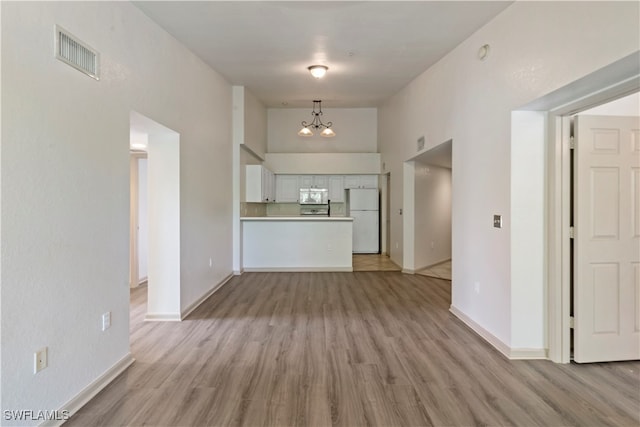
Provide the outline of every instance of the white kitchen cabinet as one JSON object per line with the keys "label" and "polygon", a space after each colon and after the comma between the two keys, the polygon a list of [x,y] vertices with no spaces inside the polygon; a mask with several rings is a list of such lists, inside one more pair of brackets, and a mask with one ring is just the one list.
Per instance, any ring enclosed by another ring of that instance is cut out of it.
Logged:
{"label": "white kitchen cabinet", "polygon": [[313,186],[313,175],[299,175],[299,188],[312,188]]}
{"label": "white kitchen cabinet", "polygon": [[321,188],[328,189],[329,185],[329,176],[327,175],[316,175],[314,176],[313,177],[313,187],[311,188]]}
{"label": "white kitchen cabinet", "polygon": [[328,175],[328,188],[329,192],[328,199],[333,203],[340,203],[344,202],[345,194],[344,177],[340,175]]}
{"label": "white kitchen cabinet", "polygon": [[276,191],[275,198],[276,202],[281,203],[297,203],[299,198],[299,175],[276,175]]}
{"label": "white kitchen cabinet", "polygon": [[360,175],[360,180],[361,188],[367,188],[378,189],[378,175]]}
{"label": "white kitchen cabinet", "polygon": [[321,188],[329,190],[328,198],[331,202],[342,203],[345,201],[345,189],[358,188],[378,188],[378,175],[277,175],[275,182],[276,188],[275,193],[269,197],[269,201],[273,201],[275,195],[275,201],[283,203],[294,203],[298,201],[299,197],[299,190],[302,188]]}
{"label": "white kitchen cabinet", "polygon": [[261,165],[246,165],[245,180],[245,202],[271,202],[275,201],[275,175],[269,170]]}
{"label": "white kitchen cabinet", "polygon": [[344,186],[346,189],[363,188],[369,188],[378,189],[378,175],[344,175]]}
{"label": "white kitchen cabinet", "polygon": [[266,202],[275,202],[275,174],[271,171],[263,167],[262,171],[263,175],[263,179],[262,183],[263,187],[263,200]]}
{"label": "white kitchen cabinet", "polygon": [[345,189],[359,188],[360,182],[360,176],[358,175],[348,175],[344,176],[344,185]]}
{"label": "white kitchen cabinet", "polygon": [[329,180],[328,175],[299,175],[299,188],[322,188],[327,189],[329,184]]}

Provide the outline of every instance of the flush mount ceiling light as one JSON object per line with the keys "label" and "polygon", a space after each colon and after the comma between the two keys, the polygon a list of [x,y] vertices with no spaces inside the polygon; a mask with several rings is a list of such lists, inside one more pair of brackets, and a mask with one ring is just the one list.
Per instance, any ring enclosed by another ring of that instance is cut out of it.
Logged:
{"label": "flush mount ceiling light", "polygon": [[[298,135],[303,136],[313,136],[313,132],[310,128],[317,130],[321,129],[320,135],[324,137],[335,137],[335,132],[331,128],[333,122],[327,122],[327,124],[322,123],[320,116],[324,115],[323,114],[321,108],[321,100],[313,100],[313,110],[312,112],[313,120],[310,124],[305,121],[302,121],[302,127],[298,134]],[[317,104],[318,111],[316,111],[316,106]]]}
{"label": "flush mount ceiling light", "polygon": [[328,69],[328,67],[323,65],[313,65],[308,67],[309,72],[313,75],[312,76],[318,79],[322,78],[326,73]]}

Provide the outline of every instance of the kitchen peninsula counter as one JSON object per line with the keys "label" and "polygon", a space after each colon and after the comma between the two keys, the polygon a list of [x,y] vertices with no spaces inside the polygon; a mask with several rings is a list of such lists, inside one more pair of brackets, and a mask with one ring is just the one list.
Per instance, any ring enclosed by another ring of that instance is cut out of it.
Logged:
{"label": "kitchen peninsula counter", "polygon": [[312,215],[300,216],[272,216],[250,217],[240,217],[241,221],[345,221],[352,222],[354,218],[350,217],[338,216]]}
{"label": "kitchen peninsula counter", "polygon": [[310,216],[299,216],[241,217],[242,231],[242,241],[243,271],[255,271],[352,271],[352,239],[353,217],[333,217],[309,215]]}

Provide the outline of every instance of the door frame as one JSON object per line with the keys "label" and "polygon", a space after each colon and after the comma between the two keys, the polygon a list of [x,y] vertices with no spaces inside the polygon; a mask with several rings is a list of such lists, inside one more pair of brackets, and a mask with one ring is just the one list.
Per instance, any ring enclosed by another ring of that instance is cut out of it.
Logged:
{"label": "door frame", "polygon": [[139,278],[138,237],[138,231],[140,222],[138,204],[139,206],[139,160],[147,158],[147,152],[131,151],[130,154],[130,274],[129,279],[131,288],[135,288],[141,284]]}
{"label": "door frame", "polygon": [[[614,63],[537,101],[547,113],[548,142],[546,163],[547,175],[547,283],[547,332],[548,358],[555,362],[570,363],[571,328],[570,321],[570,282],[571,278],[570,247],[570,193],[571,189],[570,164],[571,153],[570,146],[570,116],[587,109],[612,101],[640,90],[639,52]],[[528,111],[534,108],[523,108]]]}
{"label": "door frame", "polygon": [[381,174],[381,183],[380,187],[381,201],[380,240],[381,254],[390,257],[390,250],[391,246],[390,241],[390,172]]}

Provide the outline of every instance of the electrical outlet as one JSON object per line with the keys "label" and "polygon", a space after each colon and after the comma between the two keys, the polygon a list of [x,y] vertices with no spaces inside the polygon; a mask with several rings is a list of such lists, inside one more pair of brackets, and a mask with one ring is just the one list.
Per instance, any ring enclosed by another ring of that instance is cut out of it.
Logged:
{"label": "electrical outlet", "polygon": [[474,290],[476,294],[479,294],[480,292],[480,284],[479,282],[475,282],[474,285]]}
{"label": "electrical outlet", "polygon": [[212,265],[212,259],[210,256],[209,262],[209,266],[211,269]]}
{"label": "electrical outlet", "polygon": [[332,252],[333,248],[331,243],[328,243],[327,246],[327,250],[328,252]]}
{"label": "electrical outlet", "polygon": [[430,248],[433,249],[435,248],[435,243],[436,242],[432,241],[430,243]]}
{"label": "electrical outlet", "polygon": [[48,349],[49,348],[45,347],[34,353],[34,374],[35,374],[44,369],[48,366]]}
{"label": "electrical outlet", "polygon": [[102,331],[106,331],[111,325],[111,312],[107,312],[102,315]]}

